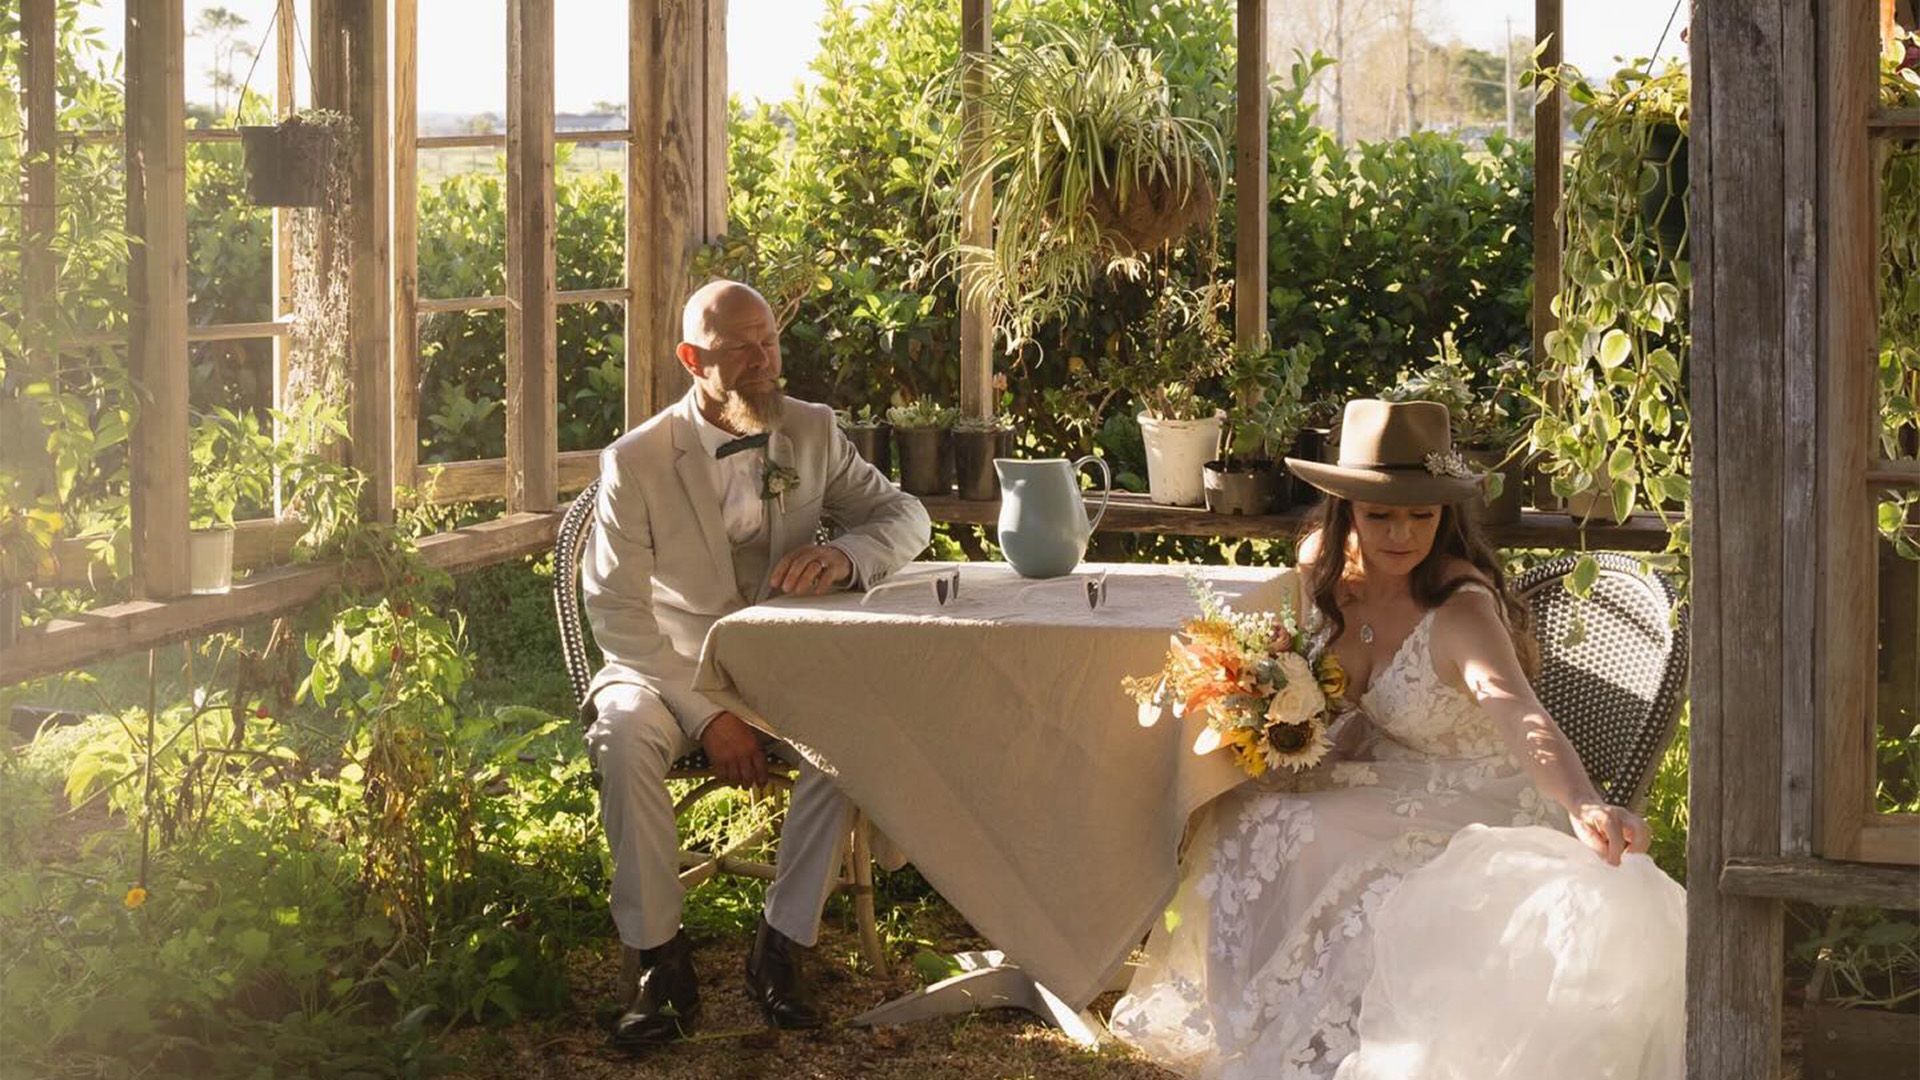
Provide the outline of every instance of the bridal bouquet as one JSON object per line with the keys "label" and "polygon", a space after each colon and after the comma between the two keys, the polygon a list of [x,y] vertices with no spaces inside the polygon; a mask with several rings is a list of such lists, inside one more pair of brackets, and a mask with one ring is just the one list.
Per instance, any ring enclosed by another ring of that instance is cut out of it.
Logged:
{"label": "bridal bouquet", "polygon": [[1193,747],[1198,754],[1229,746],[1237,764],[1253,778],[1282,767],[1295,771],[1313,767],[1329,750],[1329,723],[1343,711],[1347,677],[1329,648],[1312,657],[1289,606],[1279,612],[1239,613],[1195,573],[1187,581],[1202,610],[1174,636],[1162,670],[1153,676],[1126,678],[1122,686],[1142,707],[1170,707],[1176,718],[1195,711],[1203,714],[1207,727]]}

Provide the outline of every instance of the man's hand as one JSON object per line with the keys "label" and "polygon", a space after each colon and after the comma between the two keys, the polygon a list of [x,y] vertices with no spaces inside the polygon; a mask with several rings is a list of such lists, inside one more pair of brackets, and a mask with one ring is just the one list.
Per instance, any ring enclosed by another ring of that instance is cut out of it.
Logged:
{"label": "man's hand", "polygon": [[765,786],[768,780],[768,771],[763,743],[760,734],[734,713],[723,711],[710,720],[701,735],[701,744],[718,779],[744,788]]}
{"label": "man's hand", "polygon": [[769,580],[773,588],[790,595],[820,595],[847,585],[853,578],[853,564],[845,552],[831,545],[809,545],[791,550],[781,558],[771,571]]}

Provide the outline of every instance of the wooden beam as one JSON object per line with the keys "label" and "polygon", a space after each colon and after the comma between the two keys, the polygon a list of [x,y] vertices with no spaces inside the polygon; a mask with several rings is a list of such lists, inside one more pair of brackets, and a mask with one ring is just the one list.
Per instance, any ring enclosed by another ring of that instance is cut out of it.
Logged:
{"label": "wooden beam", "polygon": [[508,99],[506,293],[506,408],[508,478],[507,501],[511,511],[545,511],[557,502],[556,348],[554,222],[554,0],[508,0]]}
{"label": "wooden beam", "polygon": [[1868,906],[1910,910],[1920,909],[1920,868],[1909,866],[1884,866],[1801,857],[1797,858],[1729,858],[1718,879],[1720,891],[1746,897],[1791,900],[1825,907]]}
{"label": "wooden beam", "polygon": [[[994,335],[990,307],[985,296],[977,290],[979,273],[964,262],[960,269],[960,407],[965,416],[983,418],[994,414],[994,396],[992,388]],[[961,63],[967,66],[962,82],[961,118],[963,139],[960,175],[971,175],[975,164],[992,152],[984,137],[985,119],[982,102],[985,75],[980,65],[992,51],[992,0],[963,0],[961,7]],[[979,185],[967,191],[959,223],[961,243],[976,248],[993,248],[993,191],[991,177],[982,171]]]}
{"label": "wooden beam", "polygon": [[1911,136],[1920,135],[1920,108],[1901,108],[1899,109],[1879,109],[1874,112],[1870,121],[1870,128],[1873,133],[1880,136],[1906,135]]}
{"label": "wooden beam", "polygon": [[[1251,516],[1215,514],[1202,508],[1174,507],[1154,504],[1143,494],[1115,493],[1100,526],[1100,531],[1249,539],[1295,538],[1312,518],[1313,508],[1303,504],[1271,515]],[[1490,540],[1505,548],[1567,550],[1595,549],[1652,552],[1665,550],[1668,533],[1658,517],[1652,513],[1635,514],[1626,525],[1592,524],[1583,529],[1564,512],[1523,511],[1519,524],[1486,526]],[[964,500],[956,496],[926,496],[920,498],[933,520],[940,523],[996,526],[1000,502]]]}
{"label": "wooden beam", "polygon": [[187,245],[185,225],[185,106],[184,17],[179,0],[128,0],[125,11],[127,230],[130,238],[128,275],[130,306],[129,369],[140,396],[130,444],[133,585],[136,595],[156,600],[182,596],[188,591],[188,420]]}
{"label": "wooden beam", "polygon": [[1878,234],[1876,158],[1866,123],[1878,101],[1878,30],[1868,5],[1825,5],[1818,12],[1821,65],[1820,161],[1824,177],[1819,214],[1821,258],[1820,338],[1819,518],[1825,538],[1817,564],[1825,596],[1816,629],[1817,700],[1822,702],[1815,852],[1830,859],[1857,858],[1860,829],[1872,807],[1875,754],[1873,708],[1876,681],[1877,553],[1873,491],[1863,481],[1876,461],[1878,312]]}
{"label": "wooden beam", "polygon": [[[275,46],[275,115],[283,120],[291,115],[297,106],[296,71],[296,53],[300,46],[295,33],[295,0],[277,0],[274,20]],[[271,312],[276,323],[288,317],[294,309],[292,213],[289,208],[276,207],[273,211]],[[275,410],[286,410],[290,404],[286,397],[291,356],[290,341],[283,335],[273,339],[272,399]],[[282,493],[275,491],[275,512],[283,512]]]}
{"label": "wooden beam", "polygon": [[1785,639],[1784,532],[1783,443],[1755,433],[1777,432],[1785,417],[1786,368],[1809,358],[1787,356],[1785,144],[1780,90],[1783,49],[1810,45],[1784,40],[1786,0],[1765,0],[1749,5],[1696,5],[1692,13],[1691,237],[1693,350],[1688,393],[1694,422],[1693,641],[1688,847],[1687,1064],[1689,1080],[1779,1076],[1783,931],[1778,900],[1738,896],[1713,888],[1729,858],[1776,858],[1781,840],[1781,722],[1786,650],[1797,647],[1804,633]]}
{"label": "wooden beam", "polygon": [[1236,208],[1235,245],[1235,344],[1244,349],[1262,349],[1267,339],[1268,307],[1268,120],[1269,107],[1267,42],[1268,0],[1238,0],[1235,176]]}
{"label": "wooden beam", "polygon": [[634,428],[656,411],[654,367],[667,361],[658,351],[660,340],[653,283],[654,199],[655,177],[652,165],[659,132],[658,85],[654,69],[655,38],[659,31],[658,0],[628,0],[628,61],[627,100],[628,126],[634,137],[627,144],[625,204],[624,281],[632,294],[624,310],[623,357],[623,427]]}
{"label": "wooden beam", "polygon": [[[1534,110],[1534,200],[1532,212],[1533,288],[1531,311],[1531,354],[1536,365],[1545,363],[1545,336],[1559,325],[1551,304],[1560,287],[1564,230],[1560,220],[1563,198],[1562,126],[1565,94],[1557,91],[1537,100]],[[1551,71],[1563,62],[1564,0],[1535,0],[1535,35],[1539,67]],[[1544,477],[1534,484],[1533,499],[1538,506],[1560,505]],[[1550,403],[1558,400],[1558,385],[1547,387]]]}
{"label": "wooden beam", "polygon": [[1920,814],[1871,814],[1863,823],[1857,845],[1858,857],[1865,862],[1908,865],[1920,864]]}
{"label": "wooden beam", "polygon": [[391,220],[392,324],[393,476],[396,486],[414,486],[419,447],[418,204],[418,27],[417,0],[393,0],[393,115]]}
{"label": "wooden beam", "polygon": [[[167,601],[145,600],[113,605],[90,612],[59,618],[23,631],[16,643],[0,652],[0,687],[71,670],[133,652],[293,612],[322,598],[330,588],[350,580],[370,588],[378,586],[380,569],[373,565],[350,567],[332,563],[270,570],[236,585],[227,594],[191,596]],[[557,533],[560,513],[513,515],[420,540],[419,551],[429,564],[454,574],[549,550]]]}
{"label": "wooden beam", "polygon": [[[505,499],[507,487],[507,461],[501,458],[424,465],[419,470],[414,488],[418,501],[434,504],[499,501]],[[563,495],[574,494],[598,476],[598,450],[565,451],[558,456],[559,492]]]}

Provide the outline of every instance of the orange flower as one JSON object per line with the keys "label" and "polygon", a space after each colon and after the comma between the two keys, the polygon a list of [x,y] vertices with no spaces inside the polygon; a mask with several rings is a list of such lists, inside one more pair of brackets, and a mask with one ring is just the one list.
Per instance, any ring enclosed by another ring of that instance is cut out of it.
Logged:
{"label": "orange flower", "polygon": [[128,891],[123,899],[123,905],[128,910],[135,910],[144,905],[148,896],[147,890],[139,886],[135,886]]}

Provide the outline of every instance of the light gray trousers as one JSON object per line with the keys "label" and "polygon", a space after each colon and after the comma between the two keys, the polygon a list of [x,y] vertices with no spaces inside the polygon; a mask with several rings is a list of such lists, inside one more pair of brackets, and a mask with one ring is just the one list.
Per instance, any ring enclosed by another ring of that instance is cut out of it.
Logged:
{"label": "light gray trousers", "polygon": [[[598,717],[585,736],[601,774],[602,818],[614,864],[610,907],[623,945],[644,950],[664,944],[679,930],[684,889],[679,881],[678,832],[665,779],[672,762],[700,748],[685,735],[670,711],[651,690],[633,685],[610,685],[595,695]],[[855,807],[826,776],[784,744],[775,743],[774,750],[798,768],[778,848],[775,878],[766,893],[765,914],[768,923],[799,945],[810,947],[816,943],[823,905],[834,884],[849,840]]]}

